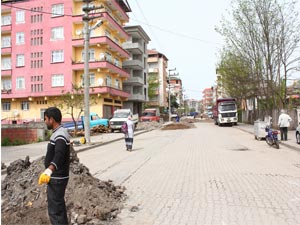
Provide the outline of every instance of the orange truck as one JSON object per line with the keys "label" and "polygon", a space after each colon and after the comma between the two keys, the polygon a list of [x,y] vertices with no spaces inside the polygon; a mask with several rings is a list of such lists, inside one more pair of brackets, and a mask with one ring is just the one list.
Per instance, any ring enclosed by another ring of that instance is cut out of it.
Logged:
{"label": "orange truck", "polygon": [[145,109],[142,114],[140,118],[140,121],[143,122],[149,122],[153,121],[160,122],[160,114],[159,109],[153,108],[147,108],[149,109]]}

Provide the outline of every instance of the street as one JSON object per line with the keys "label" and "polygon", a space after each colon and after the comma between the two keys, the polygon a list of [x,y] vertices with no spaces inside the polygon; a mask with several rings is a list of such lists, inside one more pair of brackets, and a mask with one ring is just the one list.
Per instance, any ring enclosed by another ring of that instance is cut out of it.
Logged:
{"label": "street", "polygon": [[294,225],[300,224],[300,153],[283,146],[278,150],[267,145],[265,141],[257,141],[248,133],[232,127],[219,127],[209,123],[195,123],[197,128],[182,130],[155,130],[135,137],[132,152],[125,151],[125,144],[123,140],[78,153],[81,162],[89,168],[91,173],[101,180],[113,180],[114,184],[125,186],[128,197],[125,203],[125,207],[119,216],[120,224],[125,225],[194,225],[267,225],[274,224],[283,225],[287,224]]}

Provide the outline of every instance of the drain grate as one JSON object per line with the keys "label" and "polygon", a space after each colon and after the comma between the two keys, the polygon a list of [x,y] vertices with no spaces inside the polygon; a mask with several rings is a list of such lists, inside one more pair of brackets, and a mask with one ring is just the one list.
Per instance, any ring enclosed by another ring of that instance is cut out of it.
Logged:
{"label": "drain grate", "polygon": [[251,150],[245,147],[242,148],[237,148],[231,149],[229,150],[236,151],[246,151]]}

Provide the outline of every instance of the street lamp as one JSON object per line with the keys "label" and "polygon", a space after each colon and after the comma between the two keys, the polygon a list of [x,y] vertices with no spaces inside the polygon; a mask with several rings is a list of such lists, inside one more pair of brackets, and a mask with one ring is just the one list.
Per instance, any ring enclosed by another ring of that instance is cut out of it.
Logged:
{"label": "street lamp", "polygon": [[176,68],[172,69],[167,70],[169,71],[168,76],[168,104],[169,120],[170,123],[171,119],[171,96],[170,91],[171,93],[170,86],[170,74],[171,76],[170,72],[172,71],[176,71]]}
{"label": "street lamp", "polygon": [[[90,115],[89,94],[89,88],[90,84],[89,69],[89,45],[90,35],[91,31],[97,28],[103,24],[103,20],[98,20],[93,26],[89,27],[89,21],[94,18],[90,18],[88,14],[92,10],[96,8],[94,7],[89,7],[88,3],[90,2],[88,1],[87,0],[87,5],[82,9],[85,13],[83,17],[84,29],[83,27],[84,39],[84,90],[84,123],[85,139],[86,143],[90,144],[91,143],[90,138]],[[100,7],[96,7],[99,8],[103,8],[101,5]]]}

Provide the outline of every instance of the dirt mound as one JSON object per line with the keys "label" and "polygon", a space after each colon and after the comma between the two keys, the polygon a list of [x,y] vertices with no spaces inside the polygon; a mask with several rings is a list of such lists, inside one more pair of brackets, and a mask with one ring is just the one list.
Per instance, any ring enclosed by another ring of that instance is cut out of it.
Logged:
{"label": "dirt mound", "polygon": [[[124,194],[125,188],[120,186],[114,186],[111,181],[102,181],[92,176],[87,167],[80,163],[74,150],[71,151],[70,177],[66,192],[66,203],[70,224],[90,224],[107,225],[118,224],[114,220],[121,209],[123,201],[127,195]],[[44,169],[43,163],[44,157],[30,163],[28,155],[25,160],[18,160],[10,164],[7,168],[7,175],[1,185],[2,204],[1,207],[1,224],[27,224],[33,225],[50,224],[48,216],[46,197],[46,185],[37,185],[39,175]]]}
{"label": "dirt mound", "polygon": [[171,130],[182,129],[186,129],[195,128],[195,125],[193,123],[185,122],[175,122],[167,124],[165,126],[160,129],[163,130]]}
{"label": "dirt mound", "polygon": [[153,121],[149,122],[139,122],[137,126],[137,130],[151,130],[161,128],[163,124],[160,122]]}

